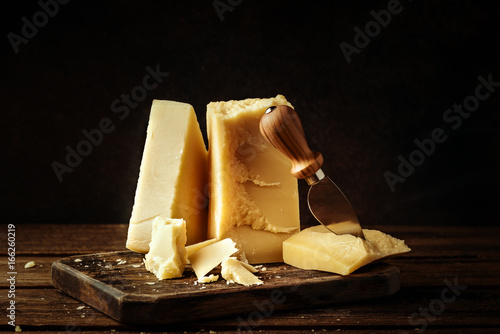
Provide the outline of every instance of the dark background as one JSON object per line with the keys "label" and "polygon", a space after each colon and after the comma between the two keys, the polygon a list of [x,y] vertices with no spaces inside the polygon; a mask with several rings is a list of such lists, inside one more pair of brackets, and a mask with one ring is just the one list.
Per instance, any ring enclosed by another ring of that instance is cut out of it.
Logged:
{"label": "dark background", "polygon": [[[15,53],[7,37],[9,31],[21,35],[24,15],[30,22],[41,7],[36,1],[12,2],[2,10],[1,90],[2,94],[2,214],[6,223],[127,223],[130,216],[152,98],[188,102],[194,106],[205,137],[205,105],[211,101],[285,95],[299,112],[311,147],[323,153],[325,161],[324,169],[350,199],[365,226],[390,224],[421,225],[494,225],[497,221],[500,137],[498,133],[500,87],[454,131],[443,120],[444,111],[474,94],[480,75],[500,81],[499,15],[497,10],[485,2],[467,1],[401,1],[402,10],[348,63],[339,46],[343,41],[354,46],[355,26],[363,29],[373,18],[369,11],[386,9],[389,1],[301,2],[278,1],[258,2],[235,0],[221,21],[212,1],[196,2],[173,1],[95,2],[72,1],[59,7],[59,12]],[[397,183],[392,193],[383,175],[387,170],[397,174],[399,154],[406,158],[416,149],[414,140],[427,138],[437,126],[446,129],[448,138],[402,183]],[[72,172],[63,174],[63,182],[59,182],[51,166],[54,161],[64,163],[67,145],[75,148],[84,137],[81,131],[97,128],[103,118],[111,119],[115,127]],[[157,66],[170,75],[121,121],[111,109],[111,102],[142,84],[146,66]],[[311,220],[303,204],[302,212],[304,223]],[[305,194],[306,184],[301,181],[301,193]]]}

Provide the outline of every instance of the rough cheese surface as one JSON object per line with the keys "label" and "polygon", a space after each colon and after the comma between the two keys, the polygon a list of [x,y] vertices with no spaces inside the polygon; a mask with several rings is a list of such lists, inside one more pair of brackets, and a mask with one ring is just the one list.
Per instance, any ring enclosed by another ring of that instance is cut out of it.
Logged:
{"label": "rough cheese surface", "polygon": [[160,217],[156,217],[153,222],[152,231],[152,238],[149,251],[145,256],[145,266],[147,270],[155,274],[159,280],[182,277],[186,263],[186,251],[185,247],[186,241],[186,222],[182,219],[173,219]]}
{"label": "rough cheese surface", "polygon": [[[208,230],[209,237],[221,239],[230,236],[244,252],[251,263],[277,262],[282,260],[281,249],[281,242],[300,229],[297,180],[290,174],[291,164],[289,159],[267,142],[260,133],[259,126],[260,119],[268,107],[275,105],[290,104],[281,94],[273,98],[263,99],[248,99],[239,101],[213,102],[207,105],[207,128],[209,144],[210,204]],[[245,229],[234,231],[237,227],[246,227],[256,231],[250,239],[269,239],[272,249],[262,249],[247,240]]]}
{"label": "rough cheese surface", "polygon": [[236,283],[247,286],[252,285],[259,285],[264,283],[260,279],[253,274],[258,271],[250,265],[240,261],[235,258],[231,257],[223,261],[221,265],[221,274],[224,279],[229,283]]}
{"label": "rough cheese surface", "polygon": [[369,263],[386,257],[409,252],[410,248],[401,240],[376,230],[362,229],[366,240],[347,234],[341,235],[337,235],[331,232],[321,225],[318,225],[304,230],[286,240],[283,244],[283,252],[284,262],[299,268],[309,270],[319,270],[336,273],[342,275],[347,275],[359,268]]}
{"label": "rough cheese surface", "polygon": [[187,226],[187,243],[192,244],[206,239],[207,211],[208,207],[207,194],[208,177],[207,170],[207,152],[195,113],[191,105],[173,101],[154,100],[152,105],[135,197],[134,204],[130,220],[126,247],[134,251],[145,253],[149,251],[153,219],[158,216],[185,219]]}

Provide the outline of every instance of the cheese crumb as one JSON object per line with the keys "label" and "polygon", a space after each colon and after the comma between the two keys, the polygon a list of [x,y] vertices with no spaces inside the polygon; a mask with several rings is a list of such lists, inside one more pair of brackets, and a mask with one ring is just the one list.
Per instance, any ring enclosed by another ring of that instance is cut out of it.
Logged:
{"label": "cheese crumb", "polygon": [[219,275],[215,275],[211,274],[208,276],[201,277],[198,281],[200,283],[209,283],[217,281],[219,277]]}
{"label": "cheese crumb", "polygon": [[26,263],[24,267],[26,269],[31,268],[36,266],[34,265],[36,265],[34,261],[30,261]]}
{"label": "cheese crumb", "polygon": [[20,326],[18,325],[16,325],[15,328],[15,332],[22,332],[22,330]]}
{"label": "cheese crumb", "polygon": [[77,306],[77,310],[80,310],[86,307],[83,305],[78,307]]}

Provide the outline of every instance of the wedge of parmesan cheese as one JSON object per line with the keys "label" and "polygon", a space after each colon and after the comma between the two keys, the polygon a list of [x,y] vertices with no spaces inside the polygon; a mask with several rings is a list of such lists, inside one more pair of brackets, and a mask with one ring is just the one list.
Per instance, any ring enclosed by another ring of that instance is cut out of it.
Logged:
{"label": "wedge of parmesan cheese", "polygon": [[152,223],[155,217],[181,218],[186,221],[187,235],[187,244],[197,243],[206,239],[208,199],[206,189],[208,184],[207,163],[207,152],[195,113],[191,105],[173,101],[154,100],[152,105],[135,197],[135,201],[131,215],[126,246],[131,250],[143,253],[148,253],[152,232]]}
{"label": "wedge of parmesan cheese", "polygon": [[264,139],[259,130],[259,123],[267,108],[274,105],[291,105],[281,94],[273,98],[220,102],[211,102],[207,107],[207,129],[209,145],[210,202],[208,232],[209,238],[221,239],[230,237],[245,254],[250,263],[282,262],[282,242],[298,231],[300,227],[297,179],[290,174],[291,161]]}
{"label": "wedge of parmesan cheese", "polygon": [[283,244],[283,250],[284,262],[299,268],[309,270],[318,270],[336,273],[342,275],[347,275],[359,268],[367,264],[380,259],[409,252],[411,249],[405,244],[403,240],[398,239],[377,230],[362,229],[366,240],[364,240],[349,234],[337,235],[331,232],[322,225],[318,225],[304,230],[286,240]]}

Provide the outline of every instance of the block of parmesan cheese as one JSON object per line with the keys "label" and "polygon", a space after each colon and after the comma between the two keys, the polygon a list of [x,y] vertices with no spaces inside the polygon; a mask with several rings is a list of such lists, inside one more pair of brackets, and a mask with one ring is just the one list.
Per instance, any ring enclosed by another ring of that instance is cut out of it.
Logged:
{"label": "block of parmesan cheese", "polygon": [[206,190],[208,184],[207,175],[207,152],[195,113],[191,105],[183,103],[171,101],[154,100],[152,105],[135,197],[135,200],[130,220],[126,247],[134,251],[145,253],[149,252],[149,244],[151,240],[152,222],[155,217],[183,218],[186,222],[187,230],[187,244],[192,244],[206,239],[207,210],[208,204]]}
{"label": "block of parmesan cheese", "polygon": [[410,248],[405,244],[403,240],[398,239],[377,230],[362,229],[366,240],[364,240],[349,234],[337,235],[331,232],[321,225],[305,229],[286,240],[283,244],[283,250],[284,262],[299,268],[309,270],[318,270],[336,273],[342,275],[347,275],[359,268],[371,262],[387,257],[405,253],[410,251]]}
{"label": "block of parmesan cheese", "polygon": [[145,265],[146,269],[155,274],[160,279],[167,279],[181,277],[184,271],[187,259],[185,246],[186,242],[186,222],[182,219],[173,219],[160,217],[156,217],[152,224],[152,238],[149,251],[145,256]]}
{"label": "block of parmesan cheese", "polygon": [[209,211],[208,234],[210,238],[220,239],[229,237],[237,243],[238,248],[242,249],[250,263],[282,262],[282,242],[299,230],[300,226],[297,180],[290,173],[291,161],[265,140],[259,129],[260,119],[268,107],[275,105],[291,105],[281,94],[273,98],[261,99],[248,99],[239,101],[211,102],[207,107],[207,128],[209,144],[210,206]]}

